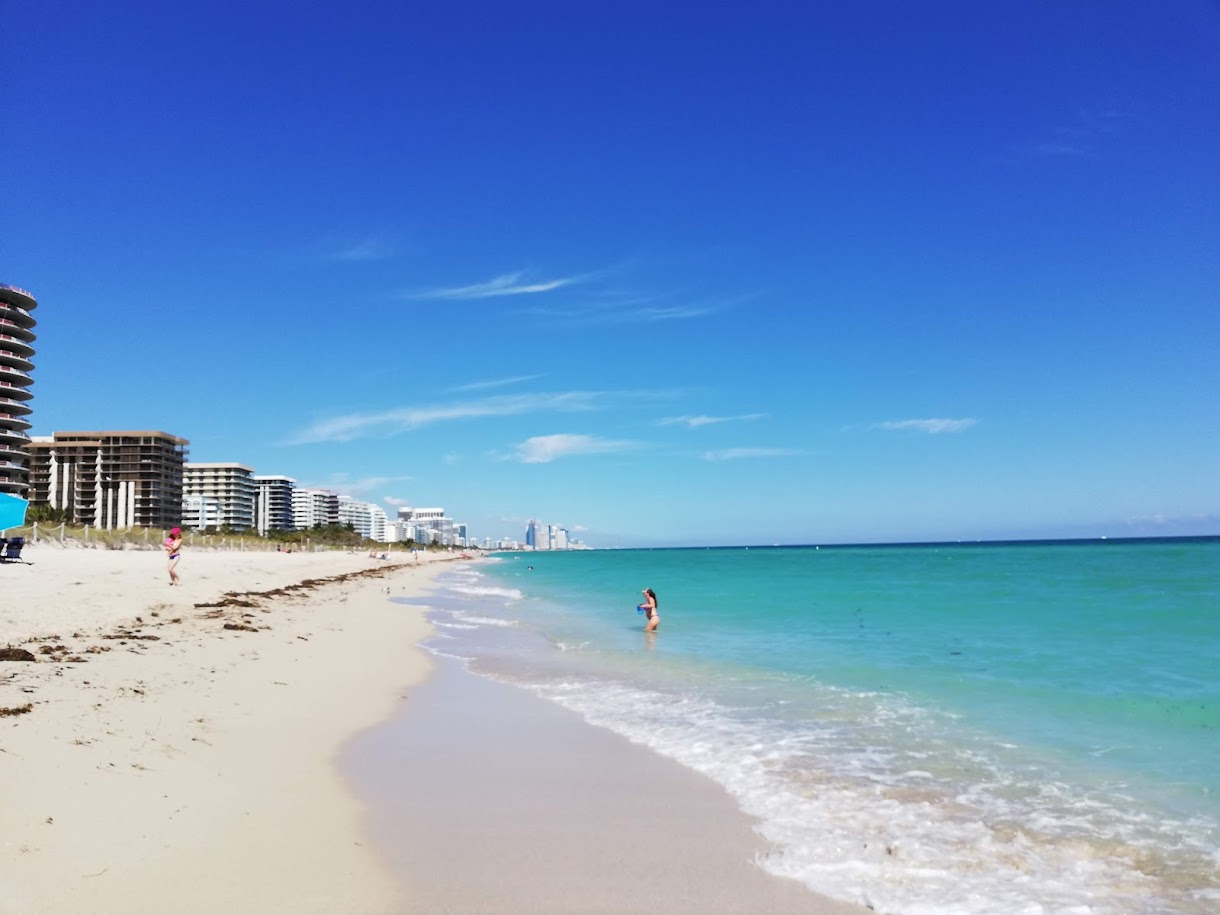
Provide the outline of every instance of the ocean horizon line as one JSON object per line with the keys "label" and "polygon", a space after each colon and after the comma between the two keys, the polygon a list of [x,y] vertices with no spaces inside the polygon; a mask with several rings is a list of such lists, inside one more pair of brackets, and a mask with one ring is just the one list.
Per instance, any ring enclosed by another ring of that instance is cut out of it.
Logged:
{"label": "ocean horizon line", "polygon": [[1114,537],[1026,538],[935,540],[927,541],[863,541],[849,542],[765,543],[706,545],[631,546],[596,547],[579,550],[553,550],[497,549],[489,552],[567,553],[623,551],[758,550],[815,549],[931,548],[993,546],[1080,546],[1110,544],[1124,545],[1220,542],[1219,534]]}

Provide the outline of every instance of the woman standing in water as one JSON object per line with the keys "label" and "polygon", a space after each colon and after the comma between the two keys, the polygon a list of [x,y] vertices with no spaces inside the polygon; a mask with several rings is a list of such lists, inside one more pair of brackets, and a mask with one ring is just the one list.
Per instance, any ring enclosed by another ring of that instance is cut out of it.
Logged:
{"label": "woman standing in water", "polygon": [[165,542],[164,547],[168,555],[168,569],[171,585],[176,585],[180,583],[176,567],[180,559],[180,553],[182,540],[180,529],[175,527],[170,532]]}
{"label": "woman standing in water", "polygon": [[647,619],[647,623],[645,629],[646,632],[654,632],[658,628],[660,620],[658,609],[658,603],[656,595],[652,588],[647,588],[642,591],[645,599],[642,605]]}

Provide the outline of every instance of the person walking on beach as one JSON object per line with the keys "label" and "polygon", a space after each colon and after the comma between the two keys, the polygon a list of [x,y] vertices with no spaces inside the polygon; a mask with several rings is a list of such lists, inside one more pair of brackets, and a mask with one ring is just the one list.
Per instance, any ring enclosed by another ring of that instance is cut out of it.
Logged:
{"label": "person walking on beach", "polygon": [[645,599],[642,605],[647,619],[647,623],[645,629],[646,632],[653,632],[657,630],[660,621],[657,597],[653,589],[647,588],[642,591]]}
{"label": "person walking on beach", "polygon": [[170,532],[164,543],[164,547],[168,555],[168,569],[171,585],[181,584],[176,568],[180,559],[181,542],[182,544],[180,528],[175,527]]}

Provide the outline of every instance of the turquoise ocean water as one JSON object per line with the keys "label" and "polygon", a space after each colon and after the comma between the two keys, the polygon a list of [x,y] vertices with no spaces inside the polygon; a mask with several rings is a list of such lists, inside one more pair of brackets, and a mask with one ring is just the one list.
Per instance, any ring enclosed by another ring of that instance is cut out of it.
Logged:
{"label": "turquoise ocean water", "polygon": [[[717,780],[758,823],[775,850],[760,864],[823,893],[898,915],[965,913],[1220,913],[1220,538],[1180,541],[649,550],[506,554],[447,573],[429,604],[437,630],[429,649],[465,659],[473,671],[521,685]],[[657,591],[662,624],[656,636],[646,634],[636,607],[648,585]]]}

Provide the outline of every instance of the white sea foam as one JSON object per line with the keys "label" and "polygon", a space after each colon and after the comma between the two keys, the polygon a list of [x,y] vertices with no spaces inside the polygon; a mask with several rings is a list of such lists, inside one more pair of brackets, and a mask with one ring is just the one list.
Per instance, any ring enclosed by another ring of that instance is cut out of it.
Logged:
{"label": "white sea foam", "polygon": [[483,585],[469,585],[455,584],[451,586],[451,590],[460,594],[476,597],[500,597],[509,600],[520,600],[524,597],[520,590],[513,588],[505,588]]}
{"label": "white sea foam", "polygon": [[[743,718],[705,698],[688,695],[657,700],[657,695],[620,682],[569,679],[533,687],[538,693],[719,781],[756,818],[775,850],[762,864],[770,872],[799,880],[819,892],[900,915],[1015,915],[1086,912],[1096,915],[1133,911],[1146,915],[1209,911],[1159,897],[1163,887],[1139,869],[1148,841],[1139,842],[1139,819],[1065,784],[1037,785],[1033,773],[1005,772],[976,749],[953,754],[935,770],[901,765],[908,756],[927,755],[873,745],[860,734],[875,727],[914,728],[926,714],[896,702],[878,709],[872,721],[809,722],[797,729],[789,721]],[[956,765],[987,776],[968,791],[957,791],[943,769]],[[1108,823],[1109,838],[1097,840],[1098,825]]]}
{"label": "white sea foam", "polygon": [[472,614],[468,614],[461,611],[455,611],[453,614],[454,619],[467,623],[474,624],[475,627],[482,626],[515,627],[519,625],[518,620],[486,617]]}
{"label": "white sea foam", "polygon": [[439,646],[430,642],[425,642],[422,646],[424,650],[437,657],[448,658],[453,659],[466,664],[472,662],[474,658],[442,650]]}

